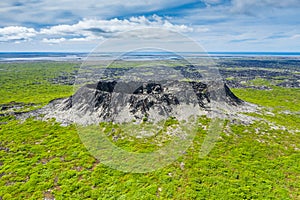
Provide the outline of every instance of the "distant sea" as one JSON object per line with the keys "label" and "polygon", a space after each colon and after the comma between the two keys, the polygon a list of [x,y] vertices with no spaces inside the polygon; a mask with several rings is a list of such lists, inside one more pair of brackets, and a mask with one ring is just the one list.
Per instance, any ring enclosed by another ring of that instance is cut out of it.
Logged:
{"label": "distant sea", "polygon": [[108,60],[117,58],[127,60],[153,60],[151,59],[161,60],[180,59],[180,56],[189,57],[208,57],[206,56],[215,57],[262,57],[296,57],[300,58],[300,52],[210,52],[206,53],[200,52],[201,53],[193,52],[186,52],[177,54],[165,52],[132,52],[123,54],[121,53],[99,53],[95,54],[71,52],[0,52],[0,62],[15,62],[38,61],[83,61],[89,56],[96,59],[104,60]]}

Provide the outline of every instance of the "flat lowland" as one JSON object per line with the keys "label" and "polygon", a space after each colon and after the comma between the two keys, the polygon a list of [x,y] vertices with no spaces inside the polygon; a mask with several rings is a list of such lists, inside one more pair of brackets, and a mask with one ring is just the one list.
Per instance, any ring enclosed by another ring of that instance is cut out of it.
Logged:
{"label": "flat lowland", "polygon": [[[224,58],[217,60],[219,71],[225,82],[237,97],[252,104],[256,104],[259,108],[257,112],[241,113],[254,119],[249,123],[236,119],[227,119],[214,147],[207,156],[200,158],[199,154],[201,147],[208,133],[208,127],[212,119],[205,116],[199,118],[195,136],[191,145],[182,156],[172,163],[156,171],[144,173],[133,173],[118,171],[107,166],[90,154],[81,141],[75,124],[61,124],[54,119],[42,120],[37,117],[30,117],[26,119],[17,118],[20,114],[33,111],[43,107],[53,100],[59,98],[67,98],[74,93],[75,76],[80,67],[80,63],[54,62],[42,62],[0,63],[0,199],[155,199],[300,199],[300,126],[300,91],[299,87],[300,61],[296,59],[266,58]],[[167,140],[160,134],[154,135],[146,139],[124,134],[120,131],[119,125],[111,123],[100,123],[100,127],[105,127],[104,132],[109,140],[117,146],[132,152],[149,152],[154,151]],[[170,119],[166,126],[176,123]],[[122,65],[117,67],[122,70]]]}

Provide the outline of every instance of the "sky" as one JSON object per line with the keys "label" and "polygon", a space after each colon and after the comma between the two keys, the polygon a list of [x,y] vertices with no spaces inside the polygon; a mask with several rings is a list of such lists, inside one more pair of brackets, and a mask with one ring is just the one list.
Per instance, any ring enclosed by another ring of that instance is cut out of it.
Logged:
{"label": "sky", "polygon": [[[81,52],[89,52],[102,42],[117,38],[132,30],[153,28],[173,31],[196,42],[208,52],[250,52],[254,51],[267,52],[300,52],[300,0],[176,0],[145,0],[141,1],[133,0],[87,0],[83,1],[75,0],[62,0],[58,1],[48,0],[1,0],[0,5],[0,52],[39,51],[64,52],[70,51]],[[147,33],[144,33],[145,38]]]}

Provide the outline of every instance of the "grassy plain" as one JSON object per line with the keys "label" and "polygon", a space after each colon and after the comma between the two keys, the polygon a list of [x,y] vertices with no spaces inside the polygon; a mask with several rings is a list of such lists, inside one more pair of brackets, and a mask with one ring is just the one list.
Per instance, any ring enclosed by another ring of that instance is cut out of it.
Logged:
{"label": "grassy plain", "polygon": [[[300,193],[300,155],[299,108],[300,102],[299,89],[291,89],[272,86],[272,90],[242,89],[234,89],[235,94],[245,100],[262,106],[262,112],[253,115],[259,119],[251,125],[227,123],[214,148],[207,157],[200,158],[199,153],[201,146],[207,134],[206,130],[210,120],[204,117],[199,120],[200,125],[192,144],[185,154],[176,161],[168,166],[157,171],[140,174],[136,173],[126,173],[109,168],[89,154],[79,137],[75,125],[64,127],[52,120],[46,122],[30,118],[25,121],[16,120],[13,115],[6,114],[0,116],[0,199],[138,199],[300,199]],[[53,82],[56,77],[63,75],[68,76],[77,69],[76,63],[10,63],[0,65],[0,104],[8,104],[12,102],[34,103],[38,107],[47,104],[51,99],[69,96],[73,90],[72,86]],[[143,141],[124,136],[121,140],[115,141],[116,145],[123,146],[129,151],[148,151],[156,148],[151,142]],[[37,108],[30,106],[28,110]],[[254,81],[257,85],[261,81]],[[109,135],[110,139],[115,135]]]}
{"label": "grassy plain", "polygon": [[0,64],[0,95],[0,104],[6,104],[12,102],[16,102],[31,103],[45,105],[50,101],[56,98],[62,97],[66,97],[71,95],[73,91],[72,85],[67,85],[60,83],[54,83],[54,79],[63,76],[70,77],[72,72],[76,69],[76,64],[72,63],[67,63],[45,62],[42,63],[38,62],[31,62],[29,63],[4,63]]}

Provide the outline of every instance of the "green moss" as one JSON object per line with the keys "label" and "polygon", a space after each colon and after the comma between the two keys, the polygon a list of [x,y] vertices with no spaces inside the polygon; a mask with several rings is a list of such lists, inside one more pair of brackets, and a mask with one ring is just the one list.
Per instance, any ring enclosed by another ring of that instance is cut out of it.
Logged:
{"label": "green moss", "polygon": [[[111,169],[102,164],[90,155],[85,148],[77,135],[77,131],[74,126],[62,127],[57,123],[36,121],[32,119],[28,119],[23,123],[13,120],[1,126],[0,139],[5,147],[9,148],[8,152],[0,151],[2,165],[0,171],[2,175],[0,183],[0,195],[4,198],[42,198],[48,190],[57,199],[71,198],[73,199],[94,198],[107,199],[113,198],[128,199],[208,199],[221,199],[225,196],[234,199],[267,199],[271,198],[282,199],[299,197],[300,193],[298,186],[299,182],[297,176],[299,168],[297,162],[300,158],[299,152],[294,149],[299,146],[299,134],[291,134],[286,131],[274,130],[265,122],[258,122],[249,126],[228,124],[231,130],[230,134],[222,134],[209,156],[202,159],[199,158],[199,151],[207,132],[200,128],[192,145],[184,155],[172,164],[160,170],[143,174],[136,174],[126,173]],[[123,148],[126,144],[129,150],[134,150],[136,145],[142,148],[140,141],[136,140],[131,142],[119,143]],[[199,121],[204,125],[210,123],[204,118]],[[260,133],[256,133],[256,129],[260,129]],[[184,162],[184,168],[179,167]],[[150,146],[144,146],[146,150]]]}
{"label": "green moss", "polygon": [[40,104],[44,105],[55,98],[59,98],[69,96],[72,94],[73,88],[71,85],[54,84],[52,80],[62,75],[71,76],[71,74],[76,68],[78,64],[72,63],[56,63],[46,62],[44,63],[16,63],[0,64],[0,86],[1,84],[0,93],[0,104],[6,104],[12,102],[18,102]]}
{"label": "green moss", "polygon": [[[275,87],[269,91],[263,91],[251,89],[235,89],[234,93],[243,99],[256,104],[267,107],[266,111],[272,111],[275,116],[264,113],[254,115],[270,121],[261,120],[250,125],[238,125],[227,122],[226,128],[221,134],[209,155],[203,158],[198,158],[201,146],[207,135],[207,129],[210,123],[210,119],[203,117],[198,119],[197,124],[196,134],[192,144],[180,158],[171,164],[159,170],[142,174],[121,172],[110,168],[89,154],[78,135],[78,128],[73,125],[66,127],[61,126],[53,120],[46,122],[36,120],[32,118],[22,122],[11,116],[0,116],[0,198],[5,199],[41,199],[48,197],[59,199],[183,199],[300,199],[299,185],[300,133],[294,130],[299,129],[299,89],[290,89]],[[0,72],[1,82],[8,90],[1,90],[1,104],[7,103],[11,101],[43,104],[55,97],[62,97],[68,94],[69,90],[62,85],[53,85],[47,78],[55,77],[65,70],[70,72],[74,69],[72,64],[47,63],[47,64],[36,63],[32,65],[20,63],[0,65],[7,70],[10,66],[14,70],[7,74]],[[157,144],[167,143],[169,139],[164,132],[168,127],[177,126],[179,122],[171,118],[164,123],[164,129],[157,134],[145,138],[138,138],[134,135],[127,135],[128,131],[138,128],[132,123],[118,125],[110,123],[101,123],[98,130],[118,146],[126,150],[136,152],[149,152],[157,150]],[[43,84],[23,87],[24,93],[18,90],[26,81],[30,82],[35,77],[30,75],[35,73],[44,75],[38,80]],[[287,129],[274,129],[269,122],[287,127]],[[19,83],[13,84],[16,79],[13,73],[24,76]],[[42,93],[32,95],[30,91],[34,88]],[[150,128],[149,121],[141,124],[146,129]],[[16,72],[21,66],[25,66],[22,73]],[[49,72],[44,72],[43,67],[49,68]],[[113,140],[113,136],[118,136],[118,140]],[[55,92],[54,87],[60,88]],[[7,98],[6,94],[12,95]]]}
{"label": "green moss", "polygon": [[298,112],[300,109],[299,107],[300,103],[300,89],[298,88],[288,88],[276,87],[272,87],[272,90],[266,90],[268,91],[263,90],[251,89],[232,89],[232,90],[237,96],[246,101],[263,106],[282,111],[288,110],[294,112]]}
{"label": "green moss", "polygon": [[247,82],[248,85],[257,86],[270,86],[271,84],[272,83],[268,80],[261,78],[256,78]]}

